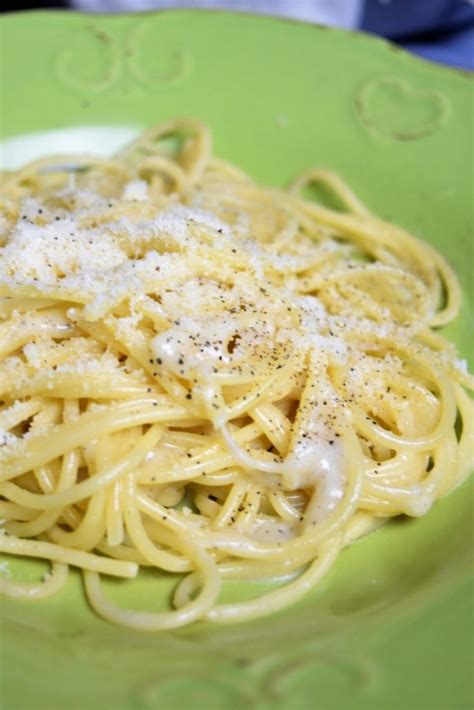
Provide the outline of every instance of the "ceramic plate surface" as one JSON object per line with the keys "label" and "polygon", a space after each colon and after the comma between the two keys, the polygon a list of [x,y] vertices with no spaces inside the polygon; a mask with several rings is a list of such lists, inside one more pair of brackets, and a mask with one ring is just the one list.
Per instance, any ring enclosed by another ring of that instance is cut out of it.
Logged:
{"label": "ceramic plate surface", "polygon": [[[426,63],[369,36],[272,19],[211,12],[179,11],[130,16],[92,16],[55,12],[35,12],[1,17],[1,158],[11,168],[39,154],[66,150],[108,153],[143,127],[179,115],[194,115],[209,123],[214,133],[216,153],[242,166],[258,180],[280,186],[310,164],[337,170],[376,213],[403,226],[440,248],[457,270],[466,296],[461,319],[448,330],[464,357],[471,357],[472,307],[472,79],[465,74]],[[267,619],[224,628],[201,623],[180,631],[149,634],[123,630],[97,618],[85,603],[79,575],[72,574],[64,594],[36,603],[3,600],[0,604],[1,683],[0,704],[6,709],[103,708],[117,710],[212,708],[235,710],[359,709],[454,710],[473,706],[472,587],[472,483],[467,483],[441,502],[423,519],[396,521],[345,551],[325,581],[301,603]],[[134,582],[109,584],[111,596],[136,607],[165,608],[171,583],[149,574]],[[47,569],[37,562],[12,563],[13,570],[27,580]],[[228,599],[250,595],[266,585],[230,585],[225,593]]]}

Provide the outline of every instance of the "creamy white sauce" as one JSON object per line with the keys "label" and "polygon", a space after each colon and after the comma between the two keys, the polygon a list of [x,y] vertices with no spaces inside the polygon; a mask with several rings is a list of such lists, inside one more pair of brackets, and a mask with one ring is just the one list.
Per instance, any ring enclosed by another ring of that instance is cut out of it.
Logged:
{"label": "creamy white sauce", "polygon": [[[434,500],[433,496],[420,490],[418,497],[411,496],[409,500],[405,504],[405,513],[414,517],[422,517],[430,510],[433,504]],[[412,492],[415,493],[416,489]]]}
{"label": "creamy white sauce", "polygon": [[292,539],[296,536],[294,525],[279,519],[274,521],[267,519],[256,519],[253,524],[250,536],[253,539],[260,542],[267,543],[285,542]]}
{"label": "creamy white sauce", "polygon": [[332,387],[328,384],[319,392],[324,403],[312,406],[309,420],[305,422],[304,430],[299,432],[292,451],[284,461],[288,472],[284,477],[286,489],[293,490],[300,488],[311,489],[315,491],[305,513],[305,524],[317,523],[324,519],[337,505],[344,495],[346,479],[345,473],[344,449],[340,438],[335,430],[327,424],[328,409],[333,410],[338,406],[333,398]]}
{"label": "creamy white sauce", "polygon": [[306,523],[319,522],[325,518],[337,505],[344,495],[345,483],[343,447],[336,439],[332,445],[327,441],[320,439],[310,440],[304,439],[305,444],[296,446],[294,451],[285,459],[285,467],[288,473],[285,477],[286,487],[290,490],[295,490],[299,488],[314,488],[316,492],[306,510],[305,519]]}
{"label": "creamy white sauce", "polygon": [[185,377],[191,377],[195,371],[204,379],[213,372],[213,368],[221,364],[228,364],[231,358],[227,348],[227,344],[235,332],[237,324],[230,317],[225,321],[220,319],[213,323],[209,321],[204,323],[194,319],[184,317],[179,319],[178,324],[155,337],[152,341],[151,346],[152,352],[160,365],[162,364],[176,374]]}
{"label": "creamy white sauce", "polygon": [[143,180],[134,180],[127,183],[124,187],[122,195],[122,198],[126,200],[141,201],[146,201],[149,196],[149,190],[148,183]]}

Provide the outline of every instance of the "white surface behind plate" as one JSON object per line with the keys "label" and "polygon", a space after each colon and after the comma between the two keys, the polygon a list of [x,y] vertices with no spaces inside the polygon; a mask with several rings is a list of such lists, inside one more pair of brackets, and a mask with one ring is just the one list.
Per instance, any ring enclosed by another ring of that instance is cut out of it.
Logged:
{"label": "white surface behind plate", "polygon": [[137,126],[77,126],[58,130],[22,135],[0,141],[0,169],[17,169],[26,163],[33,160],[50,155],[79,154],[89,154],[103,156],[109,156],[124,145],[134,137],[141,128]]}

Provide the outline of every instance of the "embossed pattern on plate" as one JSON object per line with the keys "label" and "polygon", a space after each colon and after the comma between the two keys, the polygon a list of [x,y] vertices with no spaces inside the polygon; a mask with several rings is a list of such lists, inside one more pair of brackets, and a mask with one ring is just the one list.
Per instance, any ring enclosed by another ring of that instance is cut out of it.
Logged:
{"label": "embossed pattern on plate", "polygon": [[361,121],[374,135],[400,141],[416,140],[429,135],[442,128],[449,118],[451,106],[449,99],[440,91],[432,89],[414,88],[402,79],[395,77],[370,78],[357,93],[355,101],[356,109]]}
{"label": "embossed pattern on plate", "polygon": [[[131,99],[148,91],[155,91],[164,86],[169,86],[181,83],[191,75],[193,68],[193,57],[189,50],[178,46],[171,51],[161,49],[154,39],[155,26],[152,18],[130,25],[126,30],[119,33],[105,30],[95,23],[84,24],[81,32],[76,34],[72,48],[67,46],[60,50],[55,59],[57,77],[66,88],[86,94],[91,93],[107,92],[118,87],[122,90],[120,96]],[[95,71],[91,75],[83,71],[83,61],[84,51],[94,56]]]}

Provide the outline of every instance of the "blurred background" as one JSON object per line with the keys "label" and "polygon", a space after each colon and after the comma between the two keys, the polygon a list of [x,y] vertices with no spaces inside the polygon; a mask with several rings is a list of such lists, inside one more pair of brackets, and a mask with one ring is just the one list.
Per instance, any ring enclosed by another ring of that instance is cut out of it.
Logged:
{"label": "blurred background", "polygon": [[36,0],[6,0],[2,5],[3,12],[37,9],[59,9],[103,13],[134,12],[168,8],[207,8],[263,14],[292,18],[305,21],[361,30],[388,38],[412,52],[432,61],[460,68],[474,70],[474,0]]}

